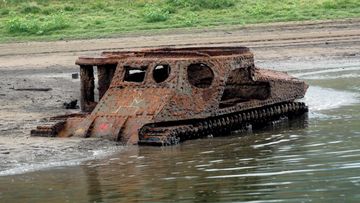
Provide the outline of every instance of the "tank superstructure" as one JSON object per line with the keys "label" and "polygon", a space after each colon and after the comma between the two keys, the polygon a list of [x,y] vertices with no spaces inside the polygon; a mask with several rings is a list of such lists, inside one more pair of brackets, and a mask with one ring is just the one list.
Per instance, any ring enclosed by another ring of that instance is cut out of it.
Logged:
{"label": "tank superstructure", "polygon": [[[75,63],[80,66],[81,88],[81,106],[82,114],[54,117],[51,126],[40,126],[31,132],[32,135],[69,137],[70,136],[93,137],[103,137],[129,144],[144,144],[161,145],[176,144],[184,140],[210,135],[216,135],[240,129],[249,124],[261,124],[285,116],[289,117],[304,114],[307,110],[306,104],[294,101],[304,96],[308,86],[303,82],[285,73],[271,70],[262,69],[255,67],[253,54],[245,47],[202,47],[198,48],[173,48],[151,49],[140,51],[103,52],[101,57],[80,57]],[[95,91],[95,79],[96,75],[98,83]],[[97,75],[93,73],[96,65]]]}

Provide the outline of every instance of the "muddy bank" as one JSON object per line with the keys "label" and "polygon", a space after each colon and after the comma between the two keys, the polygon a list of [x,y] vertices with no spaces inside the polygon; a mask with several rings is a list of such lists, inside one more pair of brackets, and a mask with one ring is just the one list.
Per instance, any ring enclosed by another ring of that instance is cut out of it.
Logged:
{"label": "muddy bank", "polygon": [[[307,69],[313,69],[327,67],[335,67],[339,64],[359,64],[360,58],[360,20],[346,20],[343,21],[295,24],[280,24],[257,27],[236,28],[210,31],[206,30],[198,30],[192,33],[173,34],[152,36],[136,36],[113,39],[83,40],[64,42],[44,42],[5,44],[0,44],[0,172],[14,169],[25,164],[34,166],[34,170],[43,166],[53,166],[49,163],[67,164],[102,155],[115,150],[121,150],[123,146],[116,146],[114,142],[74,138],[69,139],[45,138],[37,138],[29,137],[29,132],[44,118],[55,115],[74,112],[79,110],[66,110],[62,107],[64,102],[79,98],[79,79],[72,79],[71,74],[78,72],[78,68],[73,64],[78,55],[95,55],[102,50],[135,49],[143,47],[166,46],[200,46],[241,45],[250,47],[255,55],[257,65],[278,70],[290,71],[297,74]],[[51,88],[51,91],[15,91],[20,88]]]}

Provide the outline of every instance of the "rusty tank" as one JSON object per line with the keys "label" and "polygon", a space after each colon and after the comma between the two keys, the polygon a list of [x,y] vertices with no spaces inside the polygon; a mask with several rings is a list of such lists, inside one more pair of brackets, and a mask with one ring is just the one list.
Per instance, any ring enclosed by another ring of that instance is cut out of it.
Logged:
{"label": "rusty tank", "polygon": [[72,136],[87,137],[101,137],[128,144],[161,145],[170,145],[177,144],[182,141],[212,135],[223,135],[236,130],[240,130],[250,125],[261,125],[281,118],[298,116],[308,111],[307,107],[304,103],[296,101],[305,95],[308,85],[302,81],[283,72],[257,68],[254,63],[254,56],[247,47],[191,47],[189,48],[169,48],[149,49],[138,51],[122,51],[104,52],[98,57],[79,57],[75,63],[80,66],[81,92],[80,105],[82,113],[52,117],[47,123],[31,131],[31,135],[38,136],[49,136],[68,137]]}

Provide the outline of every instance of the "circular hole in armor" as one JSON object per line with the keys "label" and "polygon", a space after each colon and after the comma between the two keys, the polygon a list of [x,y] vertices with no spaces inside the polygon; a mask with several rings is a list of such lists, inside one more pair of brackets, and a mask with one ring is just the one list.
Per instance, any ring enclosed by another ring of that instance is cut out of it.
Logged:
{"label": "circular hole in armor", "polygon": [[160,83],[164,81],[169,77],[171,69],[169,65],[165,64],[160,64],[162,65],[156,65],[153,71],[153,77],[155,81],[155,82]]}
{"label": "circular hole in armor", "polygon": [[196,63],[188,66],[187,71],[188,80],[190,84],[196,87],[201,88],[206,88],[210,87],[214,78],[214,74],[210,67],[205,64],[201,63]]}

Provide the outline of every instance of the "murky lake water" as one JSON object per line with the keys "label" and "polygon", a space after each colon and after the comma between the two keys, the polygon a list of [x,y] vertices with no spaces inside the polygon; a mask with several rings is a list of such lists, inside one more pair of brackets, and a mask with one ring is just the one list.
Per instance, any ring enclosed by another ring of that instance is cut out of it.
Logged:
{"label": "murky lake water", "polygon": [[235,201],[256,202],[360,202],[360,70],[360,66],[344,66],[335,68],[317,68],[316,71],[311,70],[291,71],[290,73],[304,79],[311,85],[305,99],[310,108],[310,112],[306,117],[247,133],[247,137],[236,134],[230,136],[188,141],[177,146],[161,148],[155,147],[124,147],[119,152],[104,159],[88,161],[79,165],[59,167],[23,174],[0,177],[0,202],[141,202],[145,201],[158,202],[166,202],[172,200],[190,202],[231,202]]}

